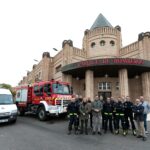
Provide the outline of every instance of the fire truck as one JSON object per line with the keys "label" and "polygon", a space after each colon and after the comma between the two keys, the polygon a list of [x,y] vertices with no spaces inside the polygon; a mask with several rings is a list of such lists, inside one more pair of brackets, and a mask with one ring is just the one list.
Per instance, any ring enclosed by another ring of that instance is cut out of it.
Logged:
{"label": "fire truck", "polygon": [[69,83],[51,80],[52,81],[43,81],[35,83],[32,85],[28,85],[20,86],[16,88],[16,102],[20,116],[22,116],[26,113],[24,112],[29,112],[37,115],[40,121],[42,121],[46,120],[48,116],[53,115],[58,115],[66,113],[68,111],[66,110],[68,103],[69,103],[72,96],[72,88]]}

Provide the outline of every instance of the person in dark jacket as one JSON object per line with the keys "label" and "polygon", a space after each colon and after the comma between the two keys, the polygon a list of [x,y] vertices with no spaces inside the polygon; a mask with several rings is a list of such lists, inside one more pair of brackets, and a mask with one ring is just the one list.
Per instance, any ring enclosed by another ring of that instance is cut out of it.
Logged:
{"label": "person in dark jacket", "polygon": [[88,126],[89,111],[92,109],[88,106],[91,106],[87,103],[87,99],[85,98],[83,98],[83,100],[80,105],[79,109],[80,115],[80,119],[81,125],[80,134],[83,134],[84,130],[86,135],[88,134],[87,126]]}
{"label": "person in dark jacket", "polygon": [[117,120],[116,117],[116,108],[115,110],[116,105],[118,102],[118,100],[113,98],[112,96],[111,98],[111,103],[113,107],[113,114],[112,118],[113,122],[113,129],[117,130],[116,125]]}
{"label": "person in dark jacket", "polygon": [[119,96],[118,101],[115,106],[115,112],[116,124],[116,128],[115,126],[116,130],[115,133],[118,134],[119,134],[119,130],[120,122],[121,120],[121,123],[123,131],[123,135],[125,136],[127,134],[126,129],[125,119],[124,112],[124,105],[121,98]]}
{"label": "person in dark jacket", "polygon": [[74,96],[71,100],[72,101],[68,104],[67,111],[69,119],[69,123],[68,130],[68,132],[69,130],[68,135],[70,135],[72,130],[72,127],[74,124],[75,134],[77,134],[78,124],[78,120],[77,122],[78,117],[78,113],[79,109],[78,106],[75,101],[75,100]]}
{"label": "person in dark jacket", "polygon": [[[90,125],[91,129],[93,128],[93,124],[92,120],[93,116],[92,114],[92,110],[90,109],[89,112],[90,121]],[[91,109],[92,103],[90,97],[87,98],[87,102],[89,106],[89,109],[90,107]]]}
{"label": "person in dark jacket", "polygon": [[[79,108],[82,101],[82,96],[76,95],[75,98],[75,102],[78,108],[78,113],[77,111],[78,116],[80,115]],[[77,129],[80,130],[80,123],[79,116],[77,119]]]}
{"label": "person in dark jacket", "polygon": [[133,108],[133,103],[131,101],[129,95],[128,97],[127,95],[126,100],[124,103],[124,107],[125,111],[124,110],[125,114],[125,117],[126,127],[128,131],[130,126],[129,124],[129,120],[130,118],[130,122],[132,127],[132,131],[134,136],[136,135],[136,131],[135,128],[136,130],[135,125],[133,119],[133,110],[132,112]]}
{"label": "person in dark jacket", "polygon": [[108,122],[109,120],[109,128],[111,132],[112,133],[113,133],[112,122],[113,108],[113,106],[110,100],[110,98],[107,98],[106,102],[103,104],[104,119],[104,133],[108,132],[107,131]]}
{"label": "person in dark jacket", "polygon": [[136,122],[137,126],[137,138],[142,138],[144,142],[145,141],[146,141],[147,138],[146,137],[144,125],[144,106],[143,108],[141,101],[140,103],[140,99],[136,99],[136,105],[134,105],[133,110],[134,114],[134,118]]}

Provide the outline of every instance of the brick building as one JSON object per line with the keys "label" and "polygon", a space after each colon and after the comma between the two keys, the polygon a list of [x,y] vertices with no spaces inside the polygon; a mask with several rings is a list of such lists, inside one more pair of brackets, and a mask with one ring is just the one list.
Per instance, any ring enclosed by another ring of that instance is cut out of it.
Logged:
{"label": "brick building", "polygon": [[62,44],[62,49],[52,58],[48,52],[43,53],[42,59],[37,65],[33,65],[32,71],[27,73],[27,76],[23,77],[19,84],[27,84],[35,82],[41,80],[49,80],[53,79],[57,80],[70,82],[72,85],[75,93],[84,96],[93,98],[96,95],[102,95],[104,99],[108,96],[112,96],[116,97],[121,96],[125,96],[129,95],[133,100],[141,95],[145,95],[143,96],[150,101],[150,32],[140,33],[138,36],[138,40],[122,48],[122,44],[121,27],[119,26],[113,27],[101,13],[97,18],[93,24],[90,29],[85,30],[83,40],[83,44],[82,49],[77,48],[73,46],[73,41],[69,40],[64,40]]}

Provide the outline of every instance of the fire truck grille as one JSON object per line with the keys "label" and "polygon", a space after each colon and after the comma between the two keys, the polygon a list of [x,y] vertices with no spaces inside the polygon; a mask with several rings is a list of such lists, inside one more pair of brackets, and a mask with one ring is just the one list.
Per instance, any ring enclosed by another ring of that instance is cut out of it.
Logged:
{"label": "fire truck grille", "polygon": [[[63,100],[63,106],[67,106],[68,105],[70,101],[68,100]],[[57,100],[57,103],[56,101],[57,105],[61,105],[62,101],[61,100]]]}

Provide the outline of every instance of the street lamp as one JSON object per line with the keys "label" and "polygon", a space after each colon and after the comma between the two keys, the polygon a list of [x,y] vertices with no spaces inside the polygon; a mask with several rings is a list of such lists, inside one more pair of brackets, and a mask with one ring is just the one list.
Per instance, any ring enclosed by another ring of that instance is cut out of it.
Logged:
{"label": "street lamp", "polygon": [[56,48],[53,48],[53,50],[58,51]]}
{"label": "street lamp", "polygon": [[34,61],[39,62],[38,60],[34,59],[33,58]]}

